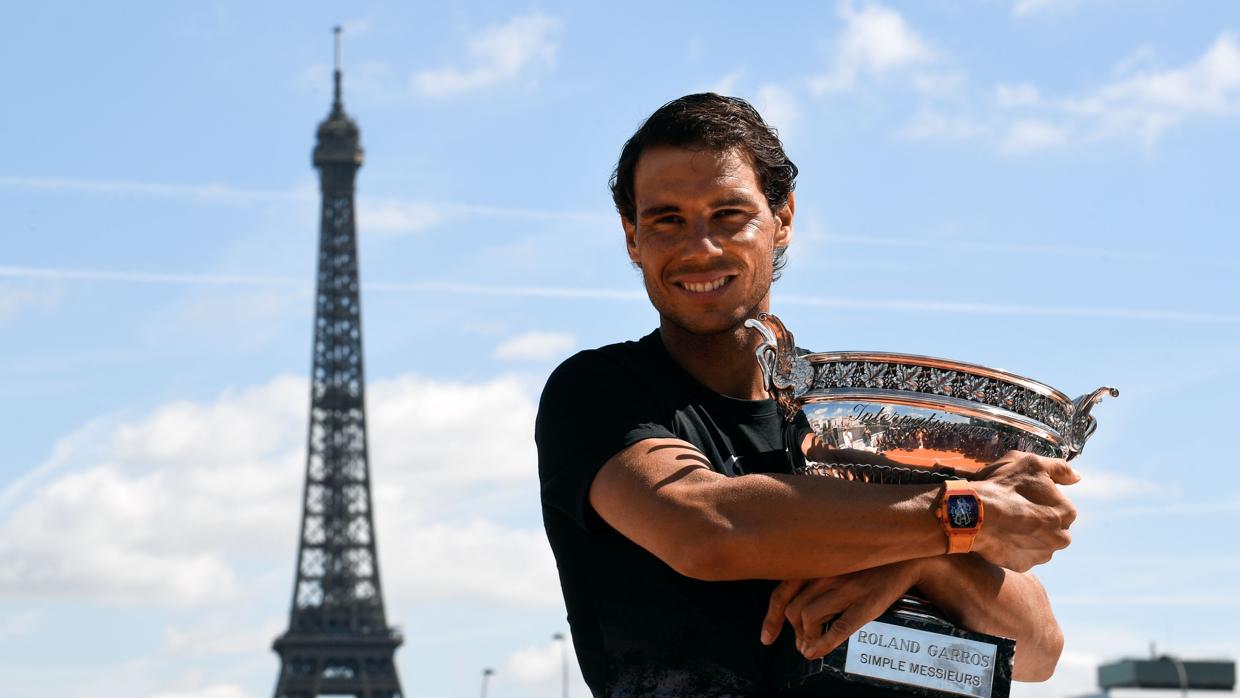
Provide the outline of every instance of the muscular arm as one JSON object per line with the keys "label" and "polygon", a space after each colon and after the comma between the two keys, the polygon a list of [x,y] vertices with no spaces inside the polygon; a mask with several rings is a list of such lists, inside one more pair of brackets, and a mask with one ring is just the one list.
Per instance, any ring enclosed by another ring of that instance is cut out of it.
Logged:
{"label": "muscular arm", "polygon": [[1013,572],[994,565],[973,554],[934,557],[923,561],[923,572],[917,586],[936,605],[963,626],[975,631],[1016,639],[1016,649],[1013,679],[1024,681],[1044,681],[1052,675],[1062,650],[1063,637],[1043,587],[1033,574]]}
{"label": "muscular arm", "polygon": [[[729,478],[713,471],[701,452],[679,439],[645,439],[610,457],[593,479],[588,494],[591,506],[610,525],[684,575],[709,580],[744,579],[799,579],[829,577],[906,560],[942,555],[947,544],[933,512],[940,488],[935,485],[873,485],[830,478],[755,474]],[[1075,482],[1077,476],[1065,462],[1012,453],[988,470],[987,479],[974,485],[986,506],[986,523],[974,547],[987,560],[1021,572],[1049,559],[1053,551],[1068,545],[1067,528],[1076,513],[1054,484]]]}
{"label": "muscular arm", "polygon": [[873,486],[833,479],[756,474],[730,478],[713,471],[703,456],[689,444],[675,439],[650,439],[636,443],[610,459],[596,475],[589,492],[590,504],[608,524],[686,576],[710,580],[766,578],[777,579],[829,576],[944,552],[944,538],[933,512],[938,490],[937,486]]}

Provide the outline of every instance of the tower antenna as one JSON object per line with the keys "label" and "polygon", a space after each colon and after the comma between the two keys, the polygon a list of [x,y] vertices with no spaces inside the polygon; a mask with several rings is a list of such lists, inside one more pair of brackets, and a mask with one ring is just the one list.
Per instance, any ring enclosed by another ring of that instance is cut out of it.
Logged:
{"label": "tower antenna", "polygon": [[333,107],[342,105],[341,92],[341,41],[342,27],[338,25],[333,28],[334,38],[334,94]]}

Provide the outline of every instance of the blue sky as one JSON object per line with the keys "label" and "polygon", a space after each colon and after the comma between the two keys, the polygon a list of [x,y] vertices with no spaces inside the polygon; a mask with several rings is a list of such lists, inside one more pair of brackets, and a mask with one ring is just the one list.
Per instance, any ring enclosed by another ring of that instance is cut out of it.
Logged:
{"label": "blue sky", "polygon": [[277,3],[25,3],[9,12],[0,151],[0,424],[0,656],[5,656],[6,695],[234,698],[269,695],[278,665],[268,643],[287,623],[303,462],[318,199],[309,149],[330,101],[331,25],[344,23],[345,107],[359,120],[366,156],[358,196],[372,470],[387,609],[407,638],[397,660],[409,696],[475,692],[483,666],[496,667],[492,696],[554,695],[564,610],[538,515],[531,419],[542,380],[572,350],[643,335],[657,322],[629,265],[605,185],[621,143],[656,106],[687,92],[712,89],[750,98],[779,129],[801,172],[791,260],[773,305],[805,347],[915,352],[1001,366],[1077,394],[1111,383],[1123,394],[1097,408],[1101,428],[1081,458],[1074,545],[1039,570],[1068,636],[1065,657],[1049,684],[1018,686],[1015,696],[1065,696],[1090,691],[1097,662],[1158,651],[1236,658],[1239,492],[1223,442],[1236,440],[1231,396],[1240,393],[1240,196],[1240,9],[1234,3],[1096,0],[940,0],[922,3],[788,3],[777,10],[717,3],[537,4]]}

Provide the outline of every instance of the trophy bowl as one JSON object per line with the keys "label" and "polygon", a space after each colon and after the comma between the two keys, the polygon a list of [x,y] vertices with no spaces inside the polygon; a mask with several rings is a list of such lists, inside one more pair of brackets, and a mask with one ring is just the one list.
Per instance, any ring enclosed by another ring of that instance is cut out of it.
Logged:
{"label": "trophy bowl", "polygon": [[907,483],[952,478],[968,479],[1012,449],[1068,460],[1078,455],[1097,426],[1091,410],[1104,396],[1119,396],[1115,388],[1103,387],[1074,399],[1042,383],[1006,371],[958,361],[898,353],[849,351],[797,354],[791,334],[775,315],[763,314],[745,324],[761,333],[765,339],[756,352],[768,386],[789,422],[803,415],[813,433],[802,444],[806,472],[874,482]]}
{"label": "trophy bowl", "polygon": [[[1077,457],[1097,426],[1091,410],[1105,395],[1118,396],[1118,390],[1105,386],[1074,399],[1040,382],[1001,370],[958,361],[906,354],[878,352],[799,352],[789,331],[776,316],[764,313],[745,323],[764,337],[756,352],[768,388],[788,423],[790,437],[800,450],[792,465],[795,474],[832,477],[877,484],[925,484],[951,479],[975,479],[983,469],[1011,450],[1065,459]],[[789,650],[780,661],[780,687],[795,695],[840,694],[1005,697],[1009,694],[1014,641],[961,629],[913,589],[881,616],[826,657],[810,661]],[[901,647],[954,647],[972,657],[988,657],[985,671],[941,661],[942,654],[892,653],[881,657],[862,648],[875,637],[894,638]]]}

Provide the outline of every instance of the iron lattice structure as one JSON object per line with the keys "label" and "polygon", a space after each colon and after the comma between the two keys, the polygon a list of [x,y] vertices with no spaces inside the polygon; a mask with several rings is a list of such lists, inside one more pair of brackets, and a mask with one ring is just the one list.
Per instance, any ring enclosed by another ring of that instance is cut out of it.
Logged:
{"label": "iron lattice structure", "polygon": [[403,642],[399,632],[387,624],[381,590],[372,512],[365,424],[363,360],[353,183],[363,159],[357,124],[344,113],[340,91],[339,29],[333,110],[318,128],[313,163],[320,173],[322,204],[313,351],[313,366],[307,459],[299,547],[289,629],[273,642],[282,663],[274,695],[278,698],[315,698],[321,695],[347,695],[359,698],[401,698],[401,689],[394,662],[395,649]]}

